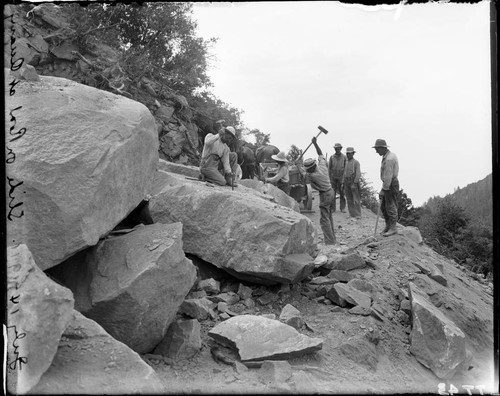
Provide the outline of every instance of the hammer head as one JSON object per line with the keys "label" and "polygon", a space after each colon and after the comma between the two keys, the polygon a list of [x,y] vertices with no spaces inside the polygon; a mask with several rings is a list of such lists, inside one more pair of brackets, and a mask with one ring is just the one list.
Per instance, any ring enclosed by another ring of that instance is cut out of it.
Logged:
{"label": "hammer head", "polygon": [[318,129],[325,134],[329,133],[328,132],[326,129],[321,126],[318,126]]}

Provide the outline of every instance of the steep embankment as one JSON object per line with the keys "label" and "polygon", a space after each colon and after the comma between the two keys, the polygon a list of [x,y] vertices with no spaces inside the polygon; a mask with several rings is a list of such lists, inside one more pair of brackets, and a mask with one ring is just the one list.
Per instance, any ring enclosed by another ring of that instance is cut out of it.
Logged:
{"label": "steep embankment", "polygon": [[[330,393],[370,392],[379,393],[420,392],[437,393],[439,384],[445,383],[448,390],[450,382],[463,392],[462,385],[485,385],[488,390],[492,380],[493,344],[493,328],[492,285],[459,265],[437,254],[426,246],[419,243],[419,235],[413,230],[400,227],[400,234],[385,239],[378,234],[375,242],[365,242],[374,233],[376,216],[364,208],[362,220],[349,219],[346,213],[334,213],[334,219],[339,245],[330,248],[322,244],[322,234],[319,230],[319,254],[316,262],[322,262],[321,256],[326,255],[329,263],[336,260],[341,252],[359,254],[370,258],[371,266],[364,266],[347,271],[329,271],[328,266],[318,267],[311,277],[297,285],[266,288],[250,284],[255,307],[242,309],[237,304],[229,307],[230,310],[248,314],[275,314],[278,318],[284,306],[290,304],[297,308],[306,324],[300,331],[308,336],[322,338],[324,342],[321,351],[288,361],[292,367],[246,368],[242,365],[230,366],[215,362],[210,355],[210,347],[214,343],[207,334],[219,321],[208,319],[201,322],[203,344],[200,352],[192,358],[175,362],[151,357],[147,360],[172,391],[184,392],[237,393],[283,392]],[[422,349],[422,345],[412,345],[412,308],[407,295],[410,282],[422,290],[429,300],[429,304],[463,331],[468,355],[462,371],[447,379],[438,378],[434,372],[420,363],[415,356]],[[321,276],[330,273],[325,279],[345,277],[342,282],[352,279],[362,280],[372,298],[375,314],[336,305],[324,296],[321,284],[324,280]],[[221,291],[238,291],[238,280],[221,277]],[[313,206],[315,212],[307,215],[319,226],[318,198],[316,194]],[[226,354],[238,360],[238,354],[225,348]],[[430,271],[435,268],[442,269],[440,276]],[[384,227],[382,219],[378,232]]]}

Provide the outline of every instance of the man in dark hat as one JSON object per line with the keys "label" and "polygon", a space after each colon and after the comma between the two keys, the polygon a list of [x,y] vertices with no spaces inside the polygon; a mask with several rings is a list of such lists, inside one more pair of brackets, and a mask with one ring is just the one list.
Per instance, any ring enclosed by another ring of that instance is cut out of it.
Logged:
{"label": "man in dark hat", "polygon": [[361,175],[360,164],[354,157],[355,152],[353,147],[348,147],[346,150],[347,161],[344,172],[342,182],[344,186],[348,209],[350,217],[358,219],[361,218],[361,201],[359,180]]}
{"label": "man in dark hat", "polygon": [[231,152],[228,145],[232,143],[236,137],[236,132],[233,127],[230,126],[220,129],[218,134],[207,134],[205,138],[200,167],[200,172],[206,181],[222,186],[226,185],[235,186],[234,177],[236,173],[237,161],[237,153]]}
{"label": "man in dark hat", "polygon": [[335,196],[330,182],[328,169],[326,160],[316,142],[316,136],[312,140],[318,155],[318,161],[310,158],[305,160],[304,163],[305,173],[301,169],[301,173],[305,176],[305,182],[311,184],[311,187],[319,191],[320,202],[319,204],[321,216],[320,219],[320,225],[324,235],[324,241],[326,245],[333,245],[336,243],[336,239],[334,231],[334,226],[332,214],[334,210],[334,200]]}
{"label": "man in dark hat", "polygon": [[336,210],[336,201],[335,199],[338,192],[340,196],[340,209],[343,214],[345,212],[346,202],[344,193],[344,189],[342,185],[342,179],[347,159],[345,155],[341,153],[342,147],[341,143],[335,143],[334,147],[335,153],[329,159],[328,167],[329,173],[330,182],[334,192],[333,212],[337,211]]}
{"label": "man in dark hat", "polygon": [[399,183],[398,179],[399,167],[397,156],[389,150],[386,141],[383,139],[377,139],[373,147],[378,154],[382,156],[381,169],[381,178],[383,185],[379,195],[380,201],[380,208],[386,222],[386,226],[382,233],[383,236],[388,236],[397,234],[397,225],[398,213],[397,198],[399,191]]}

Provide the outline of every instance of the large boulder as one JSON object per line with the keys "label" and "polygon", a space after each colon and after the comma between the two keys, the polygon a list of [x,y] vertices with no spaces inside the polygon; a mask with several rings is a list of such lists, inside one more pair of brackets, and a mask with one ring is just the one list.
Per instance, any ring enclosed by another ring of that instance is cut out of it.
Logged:
{"label": "large boulder", "polygon": [[320,350],[322,348],[323,340],[319,338],[312,338],[300,333],[292,327],[279,321],[266,318],[262,316],[248,315],[239,315],[231,318],[217,325],[209,331],[208,335],[221,344],[234,348],[238,350],[241,361],[284,360],[300,356]]}
{"label": "large boulder", "polygon": [[312,272],[314,265],[311,255],[316,250],[314,224],[306,217],[288,208],[270,202],[248,193],[251,189],[239,186],[233,190],[229,187],[215,186],[183,178],[167,172],[159,171],[150,205],[150,213],[155,221],[165,223],[180,221],[184,226],[184,248],[187,253],[193,254],[223,269],[239,279],[261,284],[290,283],[299,282]]}
{"label": "large boulder", "polygon": [[7,190],[13,198],[12,205],[24,202],[12,211],[8,229],[8,242],[13,245],[24,243],[29,247],[37,264],[44,270],[56,265],[80,250],[96,244],[100,238],[110,231],[138,205],[149,191],[158,162],[158,140],[153,116],[145,106],[130,99],[60,78],[42,76],[39,81],[20,81],[15,87],[15,95],[6,95],[5,117],[6,127],[12,132],[7,137],[6,144],[15,156],[6,169],[10,181]]}
{"label": "large boulder", "polygon": [[270,183],[265,183],[259,180],[253,179],[242,179],[239,183],[244,186],[258,191],[271,197],[273,201],[281,205],[292,209],[297,212],[300,212],[300,205],[295,199],[288,195],[280,189]]}
{"label": "large boulder", "polygon": [[186,258],[182,249],[182,223],[144,225],[125,235],[109,238],[72,260],[68,260],[51,273],[74,291],[76,303],[76,309],[97,322],[111,335],[140,354],[150,352],[164,337],[178,309],[194,283],[196,276],[195,266]]}
{"label": "large boulder", "polygon": [[73,311],[70,322],[63,334],[56,354],[52,364],[31,392],[35,394],[164,394],[165,390],[161,381],[151,367],[142,360],[140,356],[125,345],[112,337],[100,326],[95,322],[85,317],[77,311]]}
{"label": "large boulder", "polygon": [[49,279],[36,265],[31,254],[25,244],[14,247],[7,247],[7,297],[8,301],[7,312],[7,366],[8,389],[11,394],[24,394],[31,390],[38,382],[45,371],[49,368],[56,353],[61,335],[70,321],[73,310],[74,301],[71,291]]}
{"label": "large boulder", "polygon": [[444,379],[450,379],[462,366],[467,357],[466,352],[466,340],[465,335],[460,328],[429,301],[426,293],[418,288],[414,283],[409,282],[409,290],[412,312],[412,322],[413,326],[410,336],[410,351],[420,363],[432,370],[437,377]]}

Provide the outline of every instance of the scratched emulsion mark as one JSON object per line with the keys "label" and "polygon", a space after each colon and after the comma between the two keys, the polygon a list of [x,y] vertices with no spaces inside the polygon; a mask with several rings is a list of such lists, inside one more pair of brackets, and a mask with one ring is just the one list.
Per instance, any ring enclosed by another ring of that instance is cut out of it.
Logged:
{"label": "scratched emulsion mark", "polygon": [[[9,99],[16,94],[16,87],[20,82],[11,72],[8,93],[6,102],[10,117],[9,121],[10,125],[9,132],[6,136],[5,146],[6,150],[6,180],[8,185],[7,192],[8,196],[7,203],[7,236],[11,222],[19,221],[24,215],[24,203],[20,197],[26,191],[22,191],[24,182],[9,175],[14,163],[18,160],[15,147],[17,142],[24,137],[28,129],[18,124],[18,118],[23,116],[23,105],[9,105]],[[8,299],[7,338],[9,346],[8,351],[7,369],[14,376],[17,389],[17,377],[16,373],[20,373],[28,362],[28,357],[23,355],[23,342],[27,335],[24,330],[13,323],[18,323],[17,316],[22,315],[20,302],[22,298],[19,286],[24,277],[15,263],[8,262],[7,268],[8,276],[13,281],[8,284]],[[13,14],[4,16],[4,22],[11,25],[8,33],[10,37],[10,71],[14,72],[20,69],[24,63],[24,58],[16,56],[16,22]],[[12,239],[8,244],[19,242]]]}

